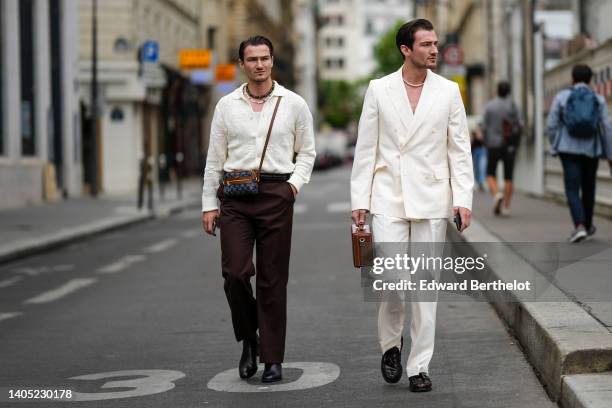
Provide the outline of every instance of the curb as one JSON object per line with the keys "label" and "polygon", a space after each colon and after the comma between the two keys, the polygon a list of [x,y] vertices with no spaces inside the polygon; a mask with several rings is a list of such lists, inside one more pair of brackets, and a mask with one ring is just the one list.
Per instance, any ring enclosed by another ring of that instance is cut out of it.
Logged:
{"label": "curb", "polygon": [[[560,402],[563,407],[591,407],[592,405],[572,405],[572,396],[581,395],[583,383],[572,379],[574,374],[599,373],[612,369],[612,334],[581,307],[570,299],[556,287],[550,285],[547,295],[556,301],[538,302],[522,302],[518,292],[509,291],[490,293],[489,301],[498,314],[513,331],[521,344],[529,361],[533,365],[552,400]],[[498,280],[508,281],[529,279],[534,280],[544,279],[538,271],[479,223],[473,219],[470,229],[463,234],[459,234],[455,229],[449,228],[451,238],[455,241],[471,244],[472,250],[476,251],[479,243],[487,243],[498,242],[505,247],[497,255],[504,258],[505,268],[497,268],[491,264],[487,276],[478,276],[483,283]]]}
{"label": "curb", "polygon": [[44,252],[64,246],[84,238],[88,238],[118,229],[156,219],[164,218],[188,208],[197,206],[201,200],[195,198],[176,203],[161,206],[152,212],[142,213],[130,215],[122,215],[109,217],[105,219],[94,221],[74,227],[61,229],[57,232],[39,237],[20,241],[0,247],[0,264],[2,264],[17,260],[24,257]]}
{"label": "curb", "polygon": [[562,406],[565,408],[605,408],[609,407],[612,400],[612,372],[601,374],[581,374],[565,376],[563,381],[562,396]]}

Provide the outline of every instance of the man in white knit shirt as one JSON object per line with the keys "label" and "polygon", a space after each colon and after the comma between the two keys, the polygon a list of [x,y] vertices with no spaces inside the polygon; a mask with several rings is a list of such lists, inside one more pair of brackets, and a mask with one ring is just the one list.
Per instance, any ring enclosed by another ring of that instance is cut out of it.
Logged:
{"label": "man in white knit shirt", "polygon": [[[262,382],[281,381],[285,344],[286,322],[286,288],[288,277],[294,202],[301,187],[309,181],[315,159],[313,119],[306,103],[301,97],[278,84],[271,76],[274,52],[272,43],[266,37],[256,36],[243,41],[239,48],[239,62],[248,82],[220,100],[215,109],[211,127],[210,141],[204,178],[202,201],[202,223],[206,232],[214,236],[217,224],[221,231],[222,271],[225,292],[229,303],[236,340],[243,341],[243,350],[239,365],[240,378],[249,378],[257,372],[258,330],[260,341],[260,359],[265,365]],[[220,182],[224,172],[243,170],[257,170],[275,106],[280,99],[262,166],[258,194],[236,197],[224,196]],[[253,295],[250,279],[256,273],[256,296]],[[253,263],[253,250],[256,246],[256,267]]]}

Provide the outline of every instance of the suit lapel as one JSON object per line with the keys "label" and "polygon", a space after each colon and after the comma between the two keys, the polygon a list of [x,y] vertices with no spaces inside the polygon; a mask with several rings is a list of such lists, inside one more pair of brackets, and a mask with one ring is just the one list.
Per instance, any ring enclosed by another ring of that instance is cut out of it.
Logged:
{"label": "suit lapel", "polygon": [[[387,92],[400,120],[404,127],[404,131],[402,133],[404,136],[408,134],[413,118],[413,114],[409,102],[408,97],[405,91],[402,76],[402,70],[401,68],[391,76],[387,86]],[[401,135],[399,139],[405,139]]]}
{"label": "suit lapel", "polygon": [[429,112],[436,101],[437,93],[436,81],[432,72],[429,69],[419,100],[418,104],[410,125],[404,144],[410,139],[419,128],[427,117]]}

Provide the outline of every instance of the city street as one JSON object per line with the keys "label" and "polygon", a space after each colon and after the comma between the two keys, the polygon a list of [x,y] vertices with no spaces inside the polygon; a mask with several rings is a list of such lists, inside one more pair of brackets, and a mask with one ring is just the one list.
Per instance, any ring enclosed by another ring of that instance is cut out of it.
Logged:
{"label": "city street", "polygon": [[[61,406],[110,407],[263,407],[267,406],[328,407],[554,407],[513,337],[507,331],[489,304],[480,302],[439,303],[435,354],[430,369],[434,389],[431,393],[411,394],[405,374],[398,385],[386,385],[380,374],[380,352],[377,342],[375,304],[362,301],[359,271],[352,268],[349,232],[349,167],[322,173],[315,173],[298,198],[295,209],[290,279],[288,289],[288,327],[284,382],[265,386],[259,382],[261,370],[249,382],[239,381],[237,367],[242,345],[235,342],[221,276],[219,239],[203,235],[197,206],[171,217],[117,230],[65,247],[0,266],[0,404],[23,407]],[[19,404],[7,399],[9,389],[69,389],[77,393],[73,402],[24,401]],[[408,354],[406,348],[402,354],[404,364]]]}

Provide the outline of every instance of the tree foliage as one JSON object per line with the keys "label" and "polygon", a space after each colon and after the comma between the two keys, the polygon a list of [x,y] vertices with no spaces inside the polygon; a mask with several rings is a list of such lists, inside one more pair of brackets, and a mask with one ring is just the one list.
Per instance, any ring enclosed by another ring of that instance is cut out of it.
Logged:
{"label": "tree foliage", "polygon": [[320,82],[319,95],[319,102],[320,112],[324,122],[335,128],[346,128],[350,122],[358,122],[361,112],[364,94],[369,80],[383,76],[396,71],[403,63],[403,59],[396,46],[395,39],[396,34],[403,22],[399,21],[380,38],[374,49],[374,55],[376,62],[376,69],[370,76],[354,82],[339,80],[329,80]]}
{"label": "tree foliage", "polygon": [[325,122],[335,128],[345,128],[352,121],[357,121],[360,110],[361,99],[358,94],[355,84],[346,81],[338,80],[329,80],[327,81],[322,81],[320,87],[320,93],[321,99],[320,104],[321,108],[320,111]]}
{"label": "tree foliage", "polygon": [[377,66],[373,75],[377,77],[383,76],[391,73],[397,70],[403,63],[403,58],[396,46],[396,34],[403,23],[402,21],[399,21],[383,35],[375,47],[374,54],[377,64]]}

